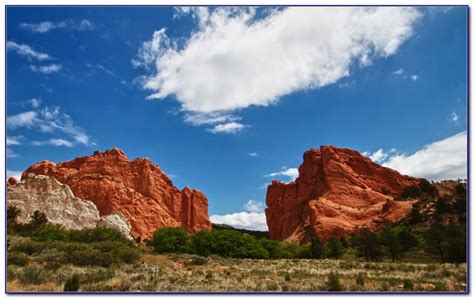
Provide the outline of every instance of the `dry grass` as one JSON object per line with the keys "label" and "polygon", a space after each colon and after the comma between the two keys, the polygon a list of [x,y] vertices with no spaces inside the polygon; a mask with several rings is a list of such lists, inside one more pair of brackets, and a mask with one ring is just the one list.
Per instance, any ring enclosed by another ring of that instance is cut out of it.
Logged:
{"label": "dry grass", "polygon": [[[300,292],[325,291],[327,278],[330,272],[336,272],[344,291],[408,291],[412,284],[412,291],[464,291],[466,287],[466,265],[442,264],[384,263],[373,263],[327,260],[258,260],[211,258],[204,265],[195,265],[192,261],[193,256],[185,255],[164,255],[144,254],[141,261],[135,265],[125,265],[109,270],[97,267],[75,267],[64,265],[54,270],[49,270],[43,265],[36,265],[44,268],[40,273],[47,276],[46,282],[39,284],[29,284],[21,277],[22,267],[12,266],[8,268],[9,278],[6,289],[11,292],[20,291],[62,291],[65,279],[76,272],[83,277],[80,291],[130,291],[151,292],[155,291],[166,292],[174,291],[211,292],[283,292],[287,291]],[[361,277],[358,284],[356,278]]]}

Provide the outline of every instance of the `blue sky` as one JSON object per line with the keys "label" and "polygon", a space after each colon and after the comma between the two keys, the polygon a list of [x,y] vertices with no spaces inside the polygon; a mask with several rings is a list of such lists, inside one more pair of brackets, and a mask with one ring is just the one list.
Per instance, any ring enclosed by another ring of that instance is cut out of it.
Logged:
{"label": "blue sky", "polygon": [[215,221],[252,228],[264,228],[263,209],[267,184],[273,179],[289,181],[295,178],[305,150],[327,144],[355,149],[377,161],[407,174],[437,179],[466,177],[466,133],[467,69],[466,8],[307,8],[303,9],[193,8],[150,7],[134,8],[31,8],[9,7],[7,11],[7,168],[10,175],[18,174],[32,164],[45,159],[59,162],[118,146],[131,158],[148,157],[170,176],[178,187],[190,186],[202,190],[209,198],[209,212]]}

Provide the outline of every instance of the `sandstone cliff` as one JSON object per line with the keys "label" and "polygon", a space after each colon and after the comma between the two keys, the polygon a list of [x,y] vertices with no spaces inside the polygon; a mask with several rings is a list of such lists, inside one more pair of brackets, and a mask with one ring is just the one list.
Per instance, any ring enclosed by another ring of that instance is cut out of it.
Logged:
{"label": "sandstone cliff", "polygon": [[164,227],[172,227],[181,226],[191,233],[212,228],[208,216],[208,204],[206,196],[200,191],[187,188],[180,190],[174,186],[171,180],[161,171],[157,165],[151,163],[148,158],[130,160],[120,149],[114,148],[103,152],[96,151],[92,156],[79,157],[71,161],[56,164],[49,161],[44,161],[34,164],[24,172],[22,178],[26,177],[30,173],[41,174],[51,176],[70,187],[76,196],[94,202],[102,216],[110,214],[115,211],[120,212],[130,221],[133,237],[150,238],[155,230]]}
{"label": "sandstone cliff", "polygon": [[312,149],[306,152],[303,157],[303,163],[299,168],[299,177],[293,182],[287,184],[275,181],[268,187],[266,200],[267,204],[266,214],[269,233],[271,239],[295,242],[308,242],[316,235],[324,241],[334,237],[348,236],[364,228],[375,230],[379,229],[387,224],[401,219],[410,211],[414,201],[394,201],[393,196],[401,193],[406,187],[420,184],[418,179],[401,175],[397,171],[378,165],[354,150],[337,148],[332,146],[323,146],[319,149]]}

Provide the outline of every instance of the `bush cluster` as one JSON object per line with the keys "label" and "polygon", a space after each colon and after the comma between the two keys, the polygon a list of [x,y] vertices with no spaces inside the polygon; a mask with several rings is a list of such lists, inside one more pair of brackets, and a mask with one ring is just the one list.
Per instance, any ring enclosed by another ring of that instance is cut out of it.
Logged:
{"label": "bush cluster", "polygon": [[137,262],[140,257],[140,253],[134,242],[126,239],[118,231],[107,228],[99,228],[79,230],[65,230],[58,226],[50,224],[43,224],[41,227],[36,229],[30,236],[30,238],[14,244],[8,249],[8,264],[26,265],[28,262],[28,256],[35,256],[46,261],[50,264],[60,265],[63,264],[71,264],[81,266],[97,266],[108,267],[114,264],[118,264],[125,263],[129,264]]}

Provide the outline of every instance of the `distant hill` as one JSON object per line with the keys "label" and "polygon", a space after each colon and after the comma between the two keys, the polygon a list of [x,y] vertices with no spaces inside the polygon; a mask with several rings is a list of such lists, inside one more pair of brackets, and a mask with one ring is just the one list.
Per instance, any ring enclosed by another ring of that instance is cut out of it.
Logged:
{"label": "distant hill", "polygon": [[269,236],[267,231],[255,231],[251,230],[243,229],[236,228],[229,225],[223,224],[214,224],[213,222],[212,227],[212,229],[219,230],[225,230],[225,229],[229,230],[233,230],[237,231],[241,233],[247,234],[253,236],[258,239],[263,238],[269,238]]}

